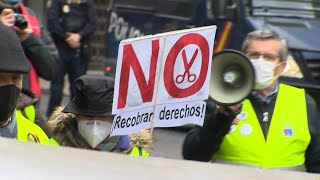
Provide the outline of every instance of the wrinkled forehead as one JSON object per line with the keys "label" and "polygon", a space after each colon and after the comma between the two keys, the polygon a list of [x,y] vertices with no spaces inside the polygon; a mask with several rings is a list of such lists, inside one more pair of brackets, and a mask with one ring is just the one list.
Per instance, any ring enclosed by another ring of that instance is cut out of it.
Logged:
{"label": "wrinkled forehead", "polygon": [[246,50],[247,52],[251,51],[252,52],[257,52],[266,54],[270,54],[279,55],[281,47],[281,41],[273,39],[262,40],[260,39],[252,39],[249,44],[247,49]]}

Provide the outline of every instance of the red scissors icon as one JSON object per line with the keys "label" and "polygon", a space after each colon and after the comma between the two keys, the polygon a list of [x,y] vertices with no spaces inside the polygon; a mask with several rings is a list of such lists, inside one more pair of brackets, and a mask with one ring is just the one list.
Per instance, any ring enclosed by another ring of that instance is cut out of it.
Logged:
{"label": "red scissors icon", "polygon": [[198,49],[197,48],[193,55],[189,63],[188,63],[185,50],[183,50],[182,54],[183,62],[185,70],[183,74],[179,74],[176,78],[176,83],[181,84],[185,79],[186,74],[188,77],[187,76],[187,81],[190,83],[194,82],[196,79],[196,75],[190,73],[190,69],[194,62],[196,57],[197,57],[198,51]]}

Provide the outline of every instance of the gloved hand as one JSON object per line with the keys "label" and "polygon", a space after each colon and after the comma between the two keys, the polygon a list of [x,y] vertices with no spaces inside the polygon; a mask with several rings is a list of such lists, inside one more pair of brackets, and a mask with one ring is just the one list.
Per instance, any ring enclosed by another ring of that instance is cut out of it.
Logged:
{"label": "gloved hand", "polygon": [[234,117],[234,118],[241,112],[242,108],[242,104],[238,103],[239,104],[236,104],[228,106],[219,106],[218,111],[218,112],[230,117]]}
{"label": "gloved hand", "polygon": [[233,121],[236,117],[241,111],[242,107],[242,104],[237,104],[230,106],[219,106],[215,104],[212,100],[208,99],[207,102],[205,119],[204,123],[204,127],[211,129],[211,130],[217,134],[225,135],[228,132]]}

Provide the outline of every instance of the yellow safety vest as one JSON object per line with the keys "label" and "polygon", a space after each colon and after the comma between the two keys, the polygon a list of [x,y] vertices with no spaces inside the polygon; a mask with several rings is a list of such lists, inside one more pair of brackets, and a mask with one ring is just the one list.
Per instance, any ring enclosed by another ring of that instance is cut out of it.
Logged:
{"label": "yellow safety vest", "polygon": [[21,110],[18,110],[16,111],[24,115],[26,119],[27,119],[34,123],[35,121],[35,109],[33,105],[29,105],[25,107]]}
{"label": "yellow safety vest", "polygon": [[48,139],[50,140],[50,144],[53,146],[59,146],[59,143],[53,138]]}
{"label": "yellow safety vest", "polygon": [[34,142],[42,144],[49,145],[51,144],[49,139],[43,130],[38,126],[29,120],[24,117],[21,112],[22,111],[17,110],[16,113],[17,129],[18,135],[17,133],[17,138],[19,141],[28,142]]}
{"label": "yellow safety vest", "polygon": [[255,166],[263,168],[280,168],[297,167],[303,165],[305,161],[305,153],[311,139],[308,127],[307,113],[305,95],[305,90],[296,88],[284,84],[280,84],[277,98],[267,138],[265,139],[260,125],[253,108],[249,100],[244,100],[242,111],[238,116],[240,119],[240,123],[236,125],[232,125],[228,134],[224,138],[219,150],[214,156],[213,159],[220,161],[231,162],[237,164],[241,164]]}
{"label": "yellow safety vest", "polygon": [[134,146],[131,152],[130,151],[130,156],[141,157],[148,157],[149,155],[149,154],[145,149],[140,147]]}

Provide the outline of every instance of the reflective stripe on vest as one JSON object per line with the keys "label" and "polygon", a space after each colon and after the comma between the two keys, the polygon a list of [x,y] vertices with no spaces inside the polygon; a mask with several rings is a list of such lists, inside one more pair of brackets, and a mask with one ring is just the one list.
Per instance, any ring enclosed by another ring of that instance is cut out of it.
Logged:
{"label": "reflective stripe on vest", "polygon": [[143,157],[148,157],[149,155],[149,154],[145,149],[140,147],[134,146],[131,152],[130,151],[130,156]]}
{"label": "reflective stripe on vest", "polygon": [[17,127],[18,135],[17,133],[17,138],[19,141],[28,142],[34,142],[47,145],[50,145],[50,142],[47,136],[41,128],[24,117],[21,113],[17,112],[16,115]]}
{"label": "reflective stripe on vest", "polygon": [[224,138],[219,151],[215,154],[214,159],[244,164],[266,168],[275,168],[301,166],[305,161],[305,152],[309,144],[311,139],[308,127],[307,112],[306,108],[305,91],[302,89],[295,88],[284,84],[280,84],[277,98],[270,126],[267,138],[267,140],[265,140],[262,130],[253,108],[249,100],[245,100],[242,109],[243,120],[240,120],[240,123],[232,126],[228,134]]}
{"label": "reflective stripe on vest", "polygon": [[19,114],[23,115],[25,118],[34,123],[35,121],[35,109],[33,105],[29,105],[25,107],[21,110],[19,110],[15,111]]}

